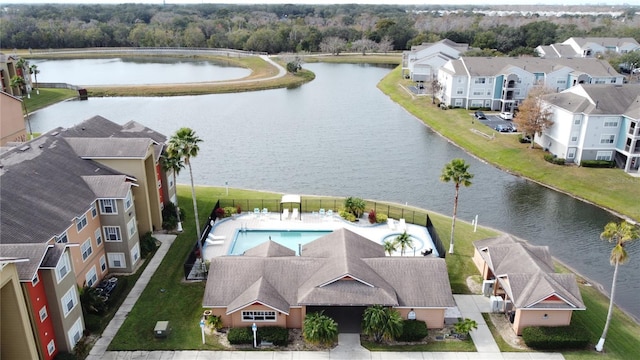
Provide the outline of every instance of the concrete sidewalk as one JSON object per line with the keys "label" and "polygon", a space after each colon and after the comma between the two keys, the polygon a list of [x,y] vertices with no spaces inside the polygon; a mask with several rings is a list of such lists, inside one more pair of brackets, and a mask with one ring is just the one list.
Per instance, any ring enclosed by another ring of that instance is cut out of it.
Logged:
{"label": "concrete sidewalk", "polygon": [[479,353],[495,354],[500,353],[500,351],[481,313],[490,313],[490,302],[489,298],[481,295],[454,295],[454,298],[462,317],[471,319],[477,322],[478,328],[470,332],[470,335]]}
{"label": "concrete sidewalk", "polygon": [[177,235],[157,234],[152,235],[162,243],[151,260],[122,304],[97,341],[93,346],[86,360],[98,360],[104,358],[105,353],[107,348],[124,322],[129,312],[130,312],[168,251]]}

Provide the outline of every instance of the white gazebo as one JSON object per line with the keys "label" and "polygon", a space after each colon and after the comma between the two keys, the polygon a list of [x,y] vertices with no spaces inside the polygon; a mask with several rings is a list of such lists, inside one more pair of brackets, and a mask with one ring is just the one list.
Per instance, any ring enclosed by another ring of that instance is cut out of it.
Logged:
{"label": "white gazebo", "polygon": [[[283,206],[283,204],[288,203],[294,203],[298,204],[298,206],[299,214],[303,213],[302,212],[301,205],[301,199],[300,195],[288,194],[284,194],[286,195],[283,195],[281,200],[279,212],[280,214],[280,220],[282,220]],[[299,218],[301,221],[302,216],[300,215]]]}

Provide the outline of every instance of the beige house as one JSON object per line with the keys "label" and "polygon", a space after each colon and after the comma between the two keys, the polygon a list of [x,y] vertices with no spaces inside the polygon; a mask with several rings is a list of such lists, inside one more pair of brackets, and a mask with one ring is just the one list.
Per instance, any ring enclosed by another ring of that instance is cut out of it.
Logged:
{"label": "beige house", "polygon": [[405,319],[410,310],[414,310],[417,319],[426,322],[429,328],[444,328],[445,308],[455,306],[444,259],[427,257],[386,257],[383,246],[348,230],[342,228],[302,246],[301,257],[290,249],[269,240],[247,251],[241,256],[223,256],[212,259],[203,301],[203,307],[211,310],[212,314],[221,317],[226,327],[246,327],[255,323],[259,326],[271,326],[276,325],[291,328],[301,328],[307,313],[320,311],[337,320],[340,332],[359,332],[363,313],[366,307],[377,304],[396,308]]}
{"label": "beige house", "polygon": [[23,116],[22,103],[20,99],[0,90],[0,146],[4,146],[13,142],[23,142],[27,140],[27,133],[25,127],[25,121]]}
{"label": "beige house", "polygon": [[565,326],[570,324],[573,310],[586,310],[574,274],[559,274],[554,272],[553,260],[547,246],[535,246],[516,240],[507,234],[498,237],[485,239],[474,242],[475,250],[473,260],[482,276],[485,295],[492,297],[492,304],[494,311],[507,313],[517,335],[521,335],[524,328],[531,326]]}

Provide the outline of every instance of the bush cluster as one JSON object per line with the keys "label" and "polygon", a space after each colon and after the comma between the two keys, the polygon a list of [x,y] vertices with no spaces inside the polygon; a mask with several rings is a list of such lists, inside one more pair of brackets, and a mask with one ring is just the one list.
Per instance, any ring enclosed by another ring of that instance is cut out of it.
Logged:
{"label": "bush cluster", "polygon": [[[178,222],[176,208],[175,204],[171,202],[167,202],[164,206],[162,211],[163,221],[162,228],[165,230],[172,230],[176,228]],[[184,211],[180,209],[180,219],[184,222]]]}
{"label": "bush cluster", "polygon": [[157,249],[157,246],[156,239],[153,237],[152,232],[146,232],[140,239],[141,257],[144,258],[148,258],[146,257]]}
{"label": "bush cluster", "polygon": [[376,213],[376,223],[380,224],[382,223],[386,223],[388,218],[389,217],[385,214],[378,213],[377,215]]}
{"label": "bush cluster", "polygon": [[397,341],[412,342],[416,341],[420,341],[428,335],[428,331],[426,322],[418,320],[404,320],[401,335],[396,338]]}
{"label": "bush cluster", "polygon": [[544,156],[544,160],[550,163],[558,165],[565,165],[565,159],[563,158],[559,158],[554,155],[550,154],[545,154]]}
{"label": "bush cluster", "polygon": [[531,137],[529,135],[525,136],[524,137],[521,133],[519,136],[518,134],[518,139],[519,143],[531,143]]}
{"label": "bush cluster", "polygon": [[536,349],[544,350],[567,349],[581,349],[586,347],[589,343],[589,336],[586,331],[575,326],[566,326],[562,327],[528,327],[523,330],[522,338],[527,346]]}
{"label": "bush cluster", "polygon": [[237,328],[232,328],[228,331],[227,336],[229,343],[234,345],[245,344],[253,344],[253,335],[252,331],[250,327],[239,327]]}
{"label": "bush cluster", "polygon": [[613,161],[599,160],[585,160],[581,161],[580,166],[584,167],[597,168],[614,168],[615,166],[615,162]]}
{"label": "bush cluster", "polygon": [[[258,344],[262,341],[270,342],[277,346],[284,346],[288,345],[289,333],[288,329],[274,326],[259,327],[256,335],[256,339]],[[253,344],[253,333],[250,327],[243,327],[239,328],[231,328],[227,334],[228,341],[232,344],[238,345],[241,344]]]}
{"label": "bush cluster", "polygon": [[346,221],[353,222],[356,220],[356,216],[353,214],[345,210],[341,210],[339,213],[341,217],[345,219]]}

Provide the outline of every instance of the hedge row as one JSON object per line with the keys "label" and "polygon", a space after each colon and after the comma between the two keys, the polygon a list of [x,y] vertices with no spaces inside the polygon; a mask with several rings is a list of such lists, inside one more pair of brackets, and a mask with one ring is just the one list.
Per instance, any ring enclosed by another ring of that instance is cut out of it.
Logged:
{"label": "hedge row", "polygon": [[544,160],[550,163],[558,165],[564,165],[565,163],[565,159],[563,158],[559,158],[554,155],[550,154],[545,154],[544,156]]}
{"label": "hedge row", "polygon": [[397,341],[403,341],[407,342],[420,341],[428,335],[428,331],[426,322],[418,320],[403,320],[403,329],[401,335],[396,338]]}
{"label": "hedge row", "polygon": [[[268,326],[266,327],[259,327],[256,336],[257,344],[261,343],[262,341],[269,342],[277,346],[285,346],[288,344],[289,334],[288,329],[274,326]],[[231,328],[227,334],[227,338],[230,343],[235,345],[244,344],[253,344],[253,333],[250,327],[243,327],[239,328]]]}
{"label": "hedge row", "polygon": [[584,167],[597,168],[614,168],[615,166],[615,162],[613,161],[597,160],[585,160],[581,161],[580,166]]}
{"label": "hedge row", "polygon": [[528,327],[523,330],[522,338],[527,346],[534,349],[547,350],[564,349],[584,349],[589,343],[589,338],[588,333],[577,327],[573,326],[566,326],[562,327]]}

